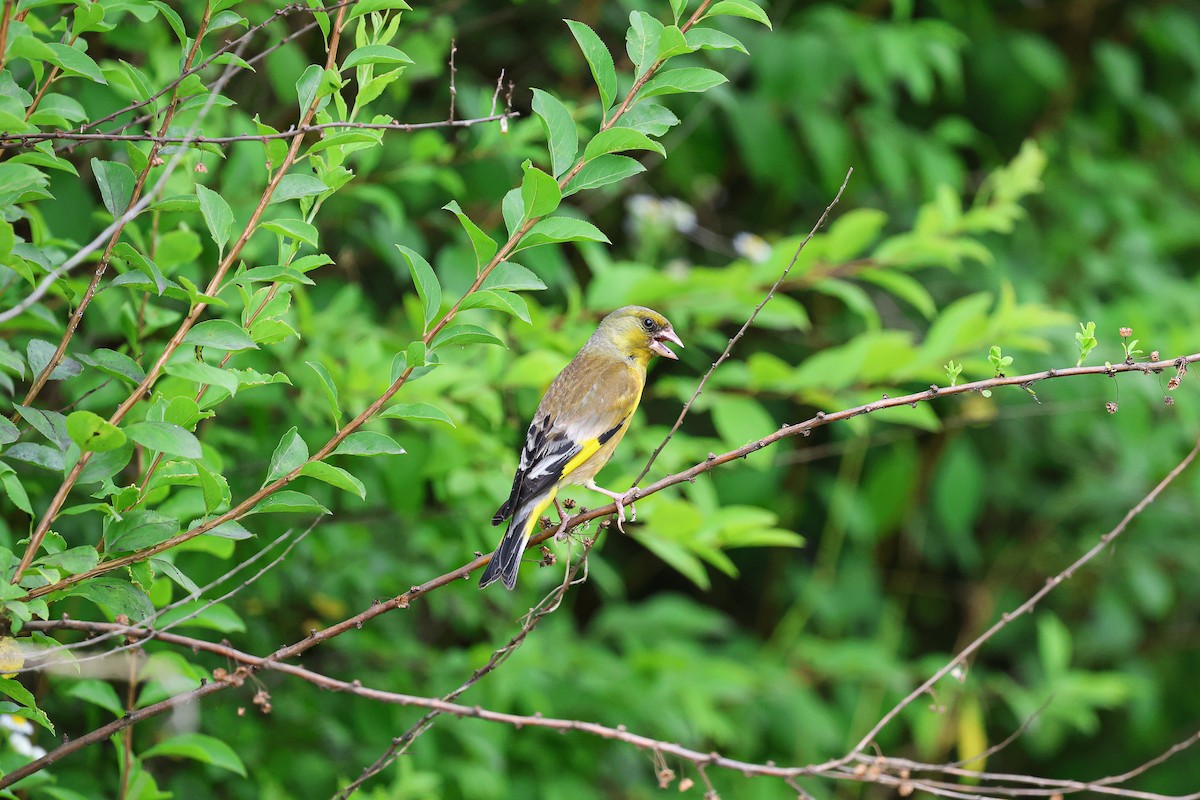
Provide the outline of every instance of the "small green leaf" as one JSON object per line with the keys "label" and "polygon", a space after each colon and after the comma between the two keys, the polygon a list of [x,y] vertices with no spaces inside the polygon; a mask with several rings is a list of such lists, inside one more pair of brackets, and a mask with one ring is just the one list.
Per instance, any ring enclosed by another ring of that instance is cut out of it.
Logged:
{"label": "small green leaf", "polygon": [[324,68],[320,65],[312,64],[305,69],[296,83],[298,102],[301,117],[305,116],[315,101],[323,79]]}
{"label": "small green leaf", "polygon": [[182,427],[173,423],[148,421],[128,425],[124,430],[127,436],[135,442],[151,450],[192,459],[198,459],[202,457],[201,443],[193,434]]}
{"label": "small green leaf", "polygon": [[60,472],[64,469],[65,461],[64,453],[58,449],[31,442],[19,442],[10,446],[5,452],[4,457],[32,464],[53,471]]}
{"label": "small green leaf", "polygon": [[520,296],[504,290],[478,290],[464,297],[460,310],[466,310],[474,308],[486,308],[498,310],[513,315],[527,323],[531,321],[527,302]]}
{"label": "small green leaf", "polygon": [[208,384],[217,386],[226,390],[231,395],[237,394],[238,382],[237,377],[230,372],[209,364],[192,359],[168,364],[164,367],[164,371],[170,375],[195,382],[202,385]]}
{"label": "small green leaf", "polygon": [[249,514],[270,513],[310,513],[331,514],[330,510],[310,496],[300,492],[289,490],[280,490],[262,500]]}
{"label": "small green leaf", "polygon": [[155,511],[143,510],[125,512],[121,519],[112,521],[108,526],[105,532],[106,549],[111,552],[119,552],[134,551],[159,544],[175,535],[179,530],[179,521],[174,517],[168,516]]}
{"label": "small green leaf", "polygon": [[125,709],[114,688],[110,683],[96,679],[85,679],[75,683],[66,690],[65,695],[74,698],[96,705],[119,717],[125,715]]}
{"label": "small green leaf", "polygon": [[184,733],[154,745],[140,754],[142,760],[160,756],[188,758],[246,777],[246,770],[240,758],[228,744],[213,737],[197,733]]}
{"label": "small green leaf", "polygon": [[443,422],[455,428],[454,422],[442,411],[434,406],[424,403],[412,403],[410,404],[397,404],[385,409],[377,418],[384,419],[394,418],[399,419],[422,419]]}
{"label": "small green leaf", "polygon": [[452,345],[460,346],[473,343],[493,344],[502,346],[506,346],[503,341],[486,329],[480,326],[469,324],[452,324],[440,331],[435,341],[435,347],[442,348]]}
{"label": "small green leaf", "polygon": [[80,583],[66,591],[68,595],[84,597],[110,613],[113,617],[125,615],[133,625],[154,614],[154,606],[144,591],[130,583],[110,575],[103,575]]}
{"label": "small green leaf", "polygon": [[512,235],[524,224],[525,218],[521,190],[519,186],[507,192],[502,201],[502,213],[508,233]]}
{"label": "small green leaf", "polygon": [[212,239],[222,254],[225,246],[232,235],[233,221],[233,215],[229,205],[221,195],[198,183],[196,189],[201,211]]}
{"label": "small green leaf", "polygon": [[657,60],[662,61],[678,55],[691,53],[695,48],[690,45],[679,27],[672,25],[664,28],[660,35],[658,45]]}
{"label": "small green leaf", "polygon": [[441,285],[433,269],[425,259],[415,251],[403,245],[396,245],[407,261],[412,277],[422,303],[424,318],[424,329],[426,332],[440,309],[442,293]]}
{"label": "small green leaf", "polygon": [[301,475],[314,478],[356,495],[365,501],[366,491],[363,483],[346,470],[326,463],[313,461],[305,464],[301,471]]}
{"label": "small green leaf", "polygon": [[127,210],[136,184],[136,178],[132,170],[127,165],[117,162],[110,162],[92,158],[90,163],[100,191],[104,206],[115,219]]}
{"label": "small green leaf", "polygon": [[37,559],[34,564],[59,569],[70,574],[76,574],[88,571],[96,566],[99,561],[99,554],[95,547],[90,545],[82,545],[53,554],[47,555]]}
{"label": "small green leaf", "polygon": [[624,155],[605,154],[596,157],[585,164],[571,181],[563,192],[565,197],[582,190],[597,188],[614,183],[645,171],[646,167],[635,159]]}
{"label": "small green leaf", "polygon": [[745,54],[749,53],[741,41],[719,30],[701,27],[694,27],[684,34],[688,43],[694,50],[711,50],[732,49]]}
{"label": "small green leaf", "polygon": [[533,111],[540,119],[547,136],[553,174],[555,178],[561,177],[572,165],[578,151],[578,132],[570,112],[560,100],[536,87],[533,91],[534,98],[532,102]]}
{"label": "small green leaf", "polygon": [[[50,363],[56,351],[56,346],[42,339],[32,339],[27,343],[26,356],[32,375],[40,375]],[[51,373],[48,380],[58,381],[78,376],[82,371],[82,365],[71,356],[64,356]]]}
{"label": "small green leaf", "polygon": [[480,290],[531,290],[536,291],[546,289],[545,283],[533,272],[520,264],[509,261],[503,261],[484,279]]}
{"label": "small green leaf", "polygon": [[741,17],[758,22],[770,29],[773,28],[764,10],[751,0],[722,0],[713,5],[705,15],[704,19],[716,16],[727,15]]}
{"label": "small green leaf", "polygon": [[396,63],[410,65],[414,63],[412,59],[397,48],[384,44],[367,44],[359,47],[350,53],[341,66],[341,72],[362,65],[380,63],[392,64]]}
{"label": "small green leaf", "polygon": [[523,238],[513,252],[545,244],[578,241],[592,241],[609,243],[607,236],[592,224],[583,220],[567,217],[555,217],[542,220],[535,224]]}
{"label": "small green leaf", "polygon": [[312,174],[299,172],[286,174],[280,181],[270,200],[270,204],[275,204],[306,197],[318,195],[329,190],[329,186],[324,182]]}
{"label": "small green leaf", "polygon": [[0,464],[0,483],[13,505],[29,516],[33,517],[33,510],[27,493],[22,483],[12,468],[6,464]]}
{"label": "small green leaf", "polygon": [[20,434],[19,430],[14,423],[10,421],[5,417],[0,416],[0,445],[8,444],[17,440]]}
{"label": "small green leaf", "polygon": [[340,425],[343,413],[340,407],[339,394],[336,384],[327,369],[320,362],[306,361],[305,363],[316,373],[321,382],[323,390],[330,407],[336,425]]}
{"label": "small green leaf", "polygon": [[634,11],[629,14],[630,26],[627,30],[626,39],[626,51],[636,68],[636,77],[640,78],[653,66],[658,49],[658,45],[664,25],[645,11]]}
{"label": "small green leaf", "polygon": [[309,450],[303,439],[298,433],[298,428],[293,425],[281,438],[271,458],[268,473],[263,485],[269,484],[301,467],[309,459]]}
{"label": "small green leaf", "polygon": [[661,72],[645,84],[638,96],[643,99],[660,95],[696,92],[703,92],[713,87],[727,82],[727,77],[714,70],[697,67],[686,67]]}
{"label": "small green leaf", "polygon": [[315,226],[298,219],[278,219],[264,222],[260,226],[264,229],[309,245],[314,248],[318,246],[319,232]]}
{"label": "small green leaf", "polygon": [[398,455],[405,454],[405,450],[390,437],[384,434],[367,431],[356,431],[345,438],[331,454],[336,455],[368,456],[383,455]]}
{"label": "small green leaf", "polygon": [[611,54],[598,35],[584,23],[568,19],[564,20],[570,29],[588,63],[599,92],[603,111],[607,111],[612,105],[617,93],[617,80],[614,62]]}
{"label": "small green leaf", "polygon": [[126,355],[109,349],[100,348],[89,354],[81,354],[76,356],[77,360],[108,375],[124,380],[135,386],[141,383],[145,378],[145,373],[133,359]]}
{"label": "small green leaf", "polygon": [[477,267],[488,263],[498,250],[498,246],[494,240],[483,231],[469,218],[456,201],[450,201],[442,209],[450,211],[456,215],[469,237],[476,255]]}
{"label": "small green leaf", "polygon": [[637,103],[618,119],[615,127],[629,128],[651,136],[660,137],[673,127],[681,123],[679,118],[670,110],[658,103],[643,101]]}
{"label": "small green leaf", "polygon": [[521,196],[524,219],[527,220],[543,216],[554,211],[561,201],[561,192],[554,178],[534,166],[527,160],[522,164],[523,176],[521,187]]}
{"label": "small green leaf", "polygon": [[182,341],[187,344],[224,351],[238,351],[250,349],[258,349],[252,338],[238,325],[230,320],[220,319],[214,319],[199,322],[189,330]]}
{"label": "small green leaf", "polygon": [[75,411],[66,418],[66,427],[69,437],[85,452],[102,452],[120,447],[126,440],[126,434],[103,418],[90,411]]}
{"label": "small green leaf", "polygon": [[65,72],[72,73],[86,77],[94,82],[107,85],[107,82],[100,68],[93,59],[80,49],[60,42],[47,42],[46,46],[54,53],[54,57],[49,60],[62,68]]}
{"label": "small green leaf", "polygon": [[666,153],[663,145],[651,139],[645,134],[633,129],[618,126],[599,133],[589,142],[585,149],[584,156],[585,161],[590,161],[604,154],[633,150],[650,150],[656,152],[665,157]]}

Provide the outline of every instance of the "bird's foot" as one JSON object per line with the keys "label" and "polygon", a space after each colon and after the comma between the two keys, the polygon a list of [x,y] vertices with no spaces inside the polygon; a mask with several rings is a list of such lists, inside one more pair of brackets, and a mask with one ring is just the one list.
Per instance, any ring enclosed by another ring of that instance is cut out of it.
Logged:
{"label": "bird's foot", "polygon": [[593,482],[589,482],[585,487],[607,496],[613,500],[616,506],[617,514],[617,527],[620,532],[625,533],[623,526],[626,520],[625,506],[629,506],[629,521],[636,521],[636,511],[633,505],[633,501],[638,496],[639,490],[635,487],[624,493],[615,492],[598,486]]}

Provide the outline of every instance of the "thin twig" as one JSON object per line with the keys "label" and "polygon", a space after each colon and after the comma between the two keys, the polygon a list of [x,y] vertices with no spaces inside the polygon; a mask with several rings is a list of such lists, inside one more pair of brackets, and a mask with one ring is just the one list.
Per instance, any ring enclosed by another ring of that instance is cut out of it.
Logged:
{"label": "thin twig", "polygon": [[48,140],[93,141],[142,141],[160,144],[184,145],[195,144],[226,144],[240,142],[264,142],[280,139],[289,139],[297,135],[332,130],[347,130],[354,129],[411,132],[422,130],[452,127],[467,128],[477,124],[503,121],[520,116],[519,112],[507,111],[499,114],[467,119],[450,119],[441,121],[414,123],[396,122],[388,123],[332,122],[293,127],[287,130],[271,134],[247,134],[213,137],[209,136],[102,133],[79,133],[71,131],[49,131],[27,134],[0,134],[0,148],[22,146]]}
{"label": "thin twig", "polygon": [[683,407],[677,419],[665,438],[655,449],[646,464],[633,482],[634,486],[646,476],[659,455],[679,429],[695,401],[699,397],[712,374],[720,367],[729,356],[736,343],[743,337],[765,305],[771,300],[775,292],[785,280],[806,246],[820,228],[824,226],[827,218],[839,201],[854,170],[850,167],[840,188],[805,238],[797,247],[791,260],[736,334],[730,339],[724,351],[700,380],[693,394]]}

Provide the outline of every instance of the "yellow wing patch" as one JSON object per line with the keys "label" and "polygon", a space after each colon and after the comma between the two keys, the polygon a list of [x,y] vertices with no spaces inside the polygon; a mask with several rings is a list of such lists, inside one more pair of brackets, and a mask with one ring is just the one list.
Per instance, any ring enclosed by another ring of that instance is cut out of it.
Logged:
{"label": "yellow wing patch", "polygon": [[578,467],[589,459],[599,450],[602,445],[598,438],[594,438],[582,443],[580,452],[563,466],[561,473],[561,478],[565,478],[569,475]]}

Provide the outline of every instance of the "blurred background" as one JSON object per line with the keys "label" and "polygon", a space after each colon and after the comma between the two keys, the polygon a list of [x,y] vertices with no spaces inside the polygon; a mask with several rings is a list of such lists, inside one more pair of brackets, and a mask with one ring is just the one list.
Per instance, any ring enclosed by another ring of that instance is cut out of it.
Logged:
{"label": "blurred background", "polygon": [[[609,235],[613,244],[540,248],[522,255],[531,323],[477,315],[509,345],[443,354],[443,366],[403,390],[403,402],[436,402],[456,424],[374,422],[406,447],[406,456],[354,464],[368,499],[310,489],[334,510],[284,563],[231,602],[223,634],[242,649],[262,654],[492,550],[501,533],[487,523],[507,493],[528,418],[547,384],[610,309],[636,301],[667,314],[687,345],[681,361],[656,364],[637,423],[598,482],[622,489],[637,475],[703,374],[773,283],[853,167],[842,201],[653,467],[648,482],[815,414],[949,381],[944,364],[961,365],[960,382],[993,376],[988,348],[1001,346],[1009,375],[1076,365],[1078,324],[1094,322],[1098,344],[1086,364],[1125,361],[1119,327],[1130,327],[1142,360],[1197,351],[1200,237],[1200,6],[1196,2],[862,0],[767,4],[774,31],[732,16],[715,23],[747,47],[687,57],[730,77],[705,95],[664,98],[679,121],[662,136],[669,157],[643,153],[646,173],[568,201]],[[1106,533],[1190,449],[1200,429],[1200,398],[1189,376],[1172,392],[1164,375],[1074,379],[953,398],[821,428],[642,501],[628,536],[604,534],[589,560],[590,575],[507,663],[463,697],[488,709],[591,720],[747,760],[800,765],[842,755],[907,692]],[[327,202],[316,224],[335,264],[293,295],[293,325],[302,337],[243,361],[261,371],[321,360],[355,414],[388,386],[392,357],[420,332],[420,307],[396,242],[426,254],[452,297],[474,279],[471,248],[445,204],[453,198],[487,231],[501,229],[500,203],[527,158],[546,163],[543,128],[529,113],[533,86],[562,97],[586,129],[599,122],[590,72],[561,19],[586,21],[608,44],[625,76],[624,35],[631,9],[667,16],[667,2],[451,2],[406,12],[395,44],[416,62],[372,107],[408,123],[446,118],[453,39],[458,116],[483,116],[508,96],[521,117],[503,134],[495,124],[385,136],[384,146],[356,153],[354,181]],[[1016,741],[986,763],[992,771],[1087,779],[1134,768],[1195,731],[1200,719],[1200,549],[1196,542],[1199,476],[1187,472],[1115,545],[988,645],[966,671],[911,707],[877,739],[884,753],[937,763],[975,756],[1040,712]],[[251,779],[159,761],[159,784],[183,797],[279,798],[328,796],[421,716],[264,674],[274,710],[264,718],[232,691],[200,706],[201,728],[236,745]],[[643,798],[660,794],[649,754],[586,737],[443,718],[359,798]],[[518,630],[517,618],[562,578],[562,567],[539,569],[530,561],[514,594],[454,584],[305,655],[314,670],[394,691],[437,696],[455,688]],[[298,366],[291,381],[239,396],[235,433],[211,442],[225,453],[235,498],[254,490],[280,432],[295,424],[316,439],[332,430],[318,376]],[[295,77],[324,56],[319,36],[285,43],[258,70],[235,78],[211,135],[252,131],[251,114],[282,130],[294,120]],[[243,219],[258,196],[244,185],[262,179],[262,145],[247,143],[195,158]],[[168,27],[115,29],[92,56],[133,58],[155,76],[177,70]],[[1186,751],[1133,783],[1146,791],[1186,793],[1197,789],[1198,755]],[[55,768],[66,787],[116,772],[113,753],[96,747]],[[722,797],[792,798],[784,784],[712,773]],[[45,221],[56,230],[93,217],[99,199],[66,191],[70,176],[55,176],[75,212]],[[222,540],[193,569],[199,583],[248,551]],[[98,707],[47,707],[66,731],[102,723]],[[890,789],[804,782],[815,797],[888,797]],[[258,516],[253,531],[267,541],[286,526]],[[242,3],[239,12],[263,20],[269,4]],[[254,241],[244,258],[270,259],[270,246]],[[271,27],[279,35],[300,24],[291,17]]]}

